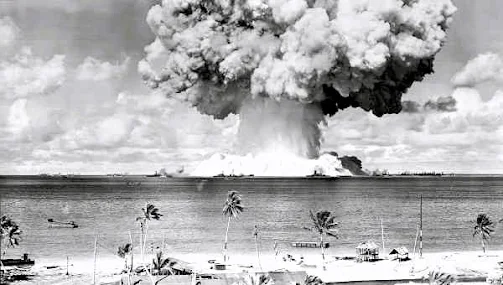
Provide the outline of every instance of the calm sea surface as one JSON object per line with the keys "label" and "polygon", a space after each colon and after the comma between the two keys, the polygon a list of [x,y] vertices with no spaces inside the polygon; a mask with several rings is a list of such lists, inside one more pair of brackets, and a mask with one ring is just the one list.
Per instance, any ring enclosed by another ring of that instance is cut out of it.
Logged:
{"label": "calm sea surface", "polygon": [[[165,251],[176,253],[221,253],[227,220],[222,216],[222,207],[228,190],[235,189],[242,195],[245,210],[238,219],[231,222],[229,234],[229,253],[254,253],[253,226],[259,225],[262,251],[271,253],[276,239],[282,252],[300,253],[314,249],[294,249],[288,244],[293,241],[316,241],[318,237],[302,228],[310,225],[308,210],[328,210],[333,212],[341,224],[339,240],[331,239],[329,253],[352,253],[359,242],[369,240],[381,244],[380,217],[383,223],[386,248],[405,245],[412,251],[419,221],[419,196],[423,195],[424,252],[464,250],[480,250],[480,242],[471,236],[477,213],[487,213],[495,222],[503,218],[503,177],[346,178],[334,180],[312,179],[220,179],[184,178],[169,179],[136,177],[99,177],[50,178],[13,176],[0,178],[0,213],[10,215],[23,229],[23,239],[19,248],[7,251],[12,255],[28,252],[35,258],[63,259],[67,257],[93,256],[95,235],[99,234],[99,256],[114,256],[118,245],[128,242],[130,230],[136,243],[139,238],[139,226],[135,220],[147,202],[155,204],[164,216],[158,221],[149,223],[149,243],[154,247],[161,246],[164,240]],[[498,224],[488,249],[503,249],[503,224]],[[63,221],[75,221],[80,228],[48,228],[47,218]],[[141,182],[140,186],[128,187],[128,181]]]}

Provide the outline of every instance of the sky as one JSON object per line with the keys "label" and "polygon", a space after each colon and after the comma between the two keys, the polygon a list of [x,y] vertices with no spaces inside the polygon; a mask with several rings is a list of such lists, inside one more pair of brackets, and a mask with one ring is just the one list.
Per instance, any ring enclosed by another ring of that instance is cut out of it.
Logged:
{"label": "sky", "polygon": [[[239,117],[232,115],[223,120],[216,120],[146,87],[138,73],[137,64],[145,55],[144,48],[155,39],[145,20],[148,11],[157,0],[1,0],[0,5],[0,174],[77,173],[84,174],[107,173],[151,173],[161,168],[174,171],[182,167],[189,171],[215,153],[232,152],[237,137]],[[463,173],[503,173],[503,37],[500,32],[503,20],[498,14],[503,8],[503,2],[496,0],[454,0],[458,10],[448,32],[448,39],[435,61],[435,73],[416,84],[403,96],[403,100],[415,102],[420,108],[378,118],[359,109],[345,110],[328,119],[328,123],[323,129],[322,151],[335,151],[341,155],[356,155],[367,169],[386,169],[392,172],[409,171],[437,171]],[[445,107],[441,97],[455,98],[455,106]]]}

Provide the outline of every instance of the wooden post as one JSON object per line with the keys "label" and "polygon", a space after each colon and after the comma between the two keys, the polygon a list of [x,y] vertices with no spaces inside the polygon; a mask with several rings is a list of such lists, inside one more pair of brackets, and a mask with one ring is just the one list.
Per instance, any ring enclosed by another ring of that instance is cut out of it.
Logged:
{"label": "wooden post", "polygon": [[130,272],[133,272],[133,259],[134,251],[134,247],[131,231],[129,231],[129,236],[132,250],[131,248],[131,257]]}
{"label": "wooden post", "polygon": [[422,195],[420,197],[420,221],[419,238],[419,255],[421,259],[422,257],[422,223],[423,222],[422,220],[423,216],[422,209],[423,204]]}
{"label": "wooden post", "polygon": [[94,259],[93,276],[93,285],[97,284],[96,283],[96,267],[97,251],[97,245],[98,237],[97,233],[95,237],[94,250]]}

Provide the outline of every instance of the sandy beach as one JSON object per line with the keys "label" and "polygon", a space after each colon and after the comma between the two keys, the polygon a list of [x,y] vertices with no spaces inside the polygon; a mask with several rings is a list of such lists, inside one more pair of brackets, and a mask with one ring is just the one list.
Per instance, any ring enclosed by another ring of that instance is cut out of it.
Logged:
{"label": "sandy beach", "polygon": [[[332,255],[326,256],[326,271],[321,268],[321,255],[313,250],[313,254],[299,255],[292,255],[290,260],[285,255],[276,257],[269,254],[261,255],[259,266],[256,254],[231,255],[226,270],[216,270],[212,260],[221,261],[221,254],[176,254],[171,256],[189,263],[191,268],[199,274],[227,274],[231,276],[237,276],[244,273],[267,272],[295,272],[302,271],[309,275],[319,276],[326,283],[351,282],[355,281],[394,280],[398,283],[427,278],[429,272],[433,271],[451,274],[460,283],[484,283],[487,277],[503,276],[503,251],[491,251],[484,254],[480,252],[453,252],[425,253],[422,258],[417,257],[407,261],[385,259],[373,262],[358,262],[353,259],[342,259],[343,257],[350,258],[355,255],[336,256]],[[35,276],[30,281],[19,281],[14,284],[93,284],[93,260],[73,261],[69,267],[70,275],[66,276],[66,262],[46,264],[38,264],[31,269]],[[116,257],[105,260],[98,260],[96,270],[96,284],[116,284],[121,278],[120,272],[124,265],[124,261]]]}

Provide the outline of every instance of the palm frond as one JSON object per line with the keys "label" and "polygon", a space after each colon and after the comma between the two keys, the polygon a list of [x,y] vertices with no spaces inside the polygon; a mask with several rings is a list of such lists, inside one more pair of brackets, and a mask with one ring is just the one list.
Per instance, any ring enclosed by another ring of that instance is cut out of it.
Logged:
{"label": "palm frond", "polygon": [[450,274],[436,271],[430,271],[428,275],[428,278],[429,284],[444,285],[448,285],[454,282],[455,278]]}
{"label": "palm frond", "polygon": [[133,248],[131,243],[127,243],[123,245],[118,247],[117,255],[122,258],[124,258],[127,254],[131,253]]}
{"label": "palm frond", "polygon": [[494,232],[494,224],[491,220],[488,215],[484,214],[479,214],[477,217],[476,222],[476,226],[475,224],[474,229],[473,236],[480,235],[483,240],[488,240],[493,232]]}
{"label": "palm frond", "polygon": [[304,285],[322,285],[324,284],[322,280],[319,277],[311,275],[307,275],[304,282]]}
{"label": "palm frond", "polygon": [[339,223],[335,221],[335,217],[328,211],[320,211],[315,214],[310,210],[309,212],[312,223],[312,227],[310,228],[305,227],[305,228],[317,233],[322,234],[326,234],[333,237],[337,237],[336,229],[339,225]]}
{"label": "palm frond", "polygon": [[229,191],[229,192],[222,211],[224,215],[223,216],[236,218],[244,209],[243,205],[241,203],[241,197],[239,196],[237,191],[233,190]]}

